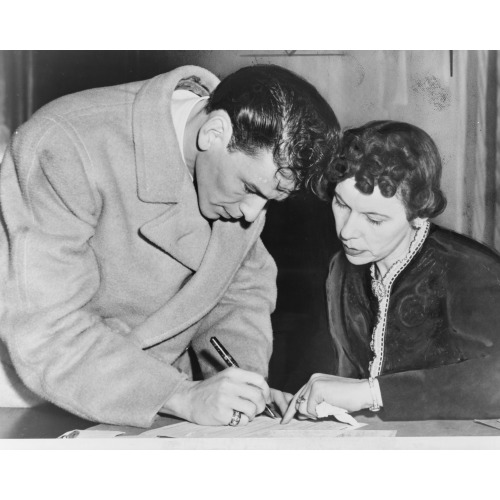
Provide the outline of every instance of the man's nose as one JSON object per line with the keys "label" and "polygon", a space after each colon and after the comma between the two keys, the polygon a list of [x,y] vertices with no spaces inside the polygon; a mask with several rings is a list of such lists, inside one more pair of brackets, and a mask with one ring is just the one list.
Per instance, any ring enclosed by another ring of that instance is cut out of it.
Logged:
{"label": "man's nose", "polygon": [[260,213],[264,208],[269,200],[264,199],[259,196],[255,196],[248,200],[243,201],[240,205],[239,208],[244,218],[248,222],[254,222]]}

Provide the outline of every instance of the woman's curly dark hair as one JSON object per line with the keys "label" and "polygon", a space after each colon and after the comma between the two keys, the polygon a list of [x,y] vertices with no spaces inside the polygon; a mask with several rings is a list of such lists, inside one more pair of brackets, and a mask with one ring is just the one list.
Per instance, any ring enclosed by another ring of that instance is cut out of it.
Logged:
{"label": "woman's curly dark hair", "polygon": [[312,185],[313,190],[320,198],[331,201],[335,187],[340,182],[351,177],[355,178],[357,190],[370,195],[377,185],[384,197],[391,197],[397,194],[404,204],[409,222],[417,217],[432,218],[442,213],[446,205],[446,199],[440,188],[442,165],[438,149],[431,137],[421,129],[408,123],[385,120],[370,122],[358,128],[350,129],[344,132],[341,144],[340,155],[334,158]]}

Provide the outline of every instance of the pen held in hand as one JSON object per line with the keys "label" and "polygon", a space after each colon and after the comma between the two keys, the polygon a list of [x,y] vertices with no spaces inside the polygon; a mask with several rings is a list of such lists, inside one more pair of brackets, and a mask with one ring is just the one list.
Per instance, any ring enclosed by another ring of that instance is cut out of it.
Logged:
{"label": "pen held in hand", "polygon": [[[234,359],[220,342],[216,337],[211,337],[210,341],[218,353],[227,365],[229,367],[240,367]],[[265,411],[269,416],[273,418],[277,418],[271,408],[266,404],[265,407]]]}

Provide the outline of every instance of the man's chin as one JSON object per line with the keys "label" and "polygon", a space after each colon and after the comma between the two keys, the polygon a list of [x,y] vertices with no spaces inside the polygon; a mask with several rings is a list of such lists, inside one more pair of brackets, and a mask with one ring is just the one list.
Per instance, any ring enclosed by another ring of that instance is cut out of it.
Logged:
{"label": "man's chin", "polygon": [[215,208],[209,206],[208,209],[206,207],[200,206],[199,205],[199,209],[202,216],[207,220],[211,222],[223,218],[224,216],[217,212]]}

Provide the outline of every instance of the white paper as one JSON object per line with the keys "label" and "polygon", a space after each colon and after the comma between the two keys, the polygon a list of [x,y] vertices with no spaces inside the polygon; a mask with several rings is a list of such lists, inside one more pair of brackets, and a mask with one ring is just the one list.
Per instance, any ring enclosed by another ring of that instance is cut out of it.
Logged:
{"label": "white paper", "polygon": [[500,430],[500,420],[485,420],[475,419],[474,422],[489,426],[490,427]]}
{"label": "white paper", "polygon": [[348,414],[346,410],[342,408],[334,406],[326,402],[322,402],[316,406],[316,413],[319,418],[324,418],[330,416],[334,416],[338,421],[346,423],[352,426],[357,426],[358,422],[352,416]]}
{"label": "white paper", "polygon": [[94,438],[92,439],[113,438],[125,433],[121,431],[103,430],[73,430],[65,433],[58,438],[61,439],[81,439]]}
{"label": "white paper", "polygon": [[361,427],[367,424],[356,424],[355,426],[332,420],[293,420],[289,423],[284,425],[280,424],[280,419],[274,419],[264,416],[259,416],[247,425],[242,427],[220,426],[203,426],[188,422],[184,422],[154,429],[145,432],[136,437],[206,438],[279,437],[303,437],[307,437],[309,432],[311,437],[320,435],[334,437],[347,428]]}

